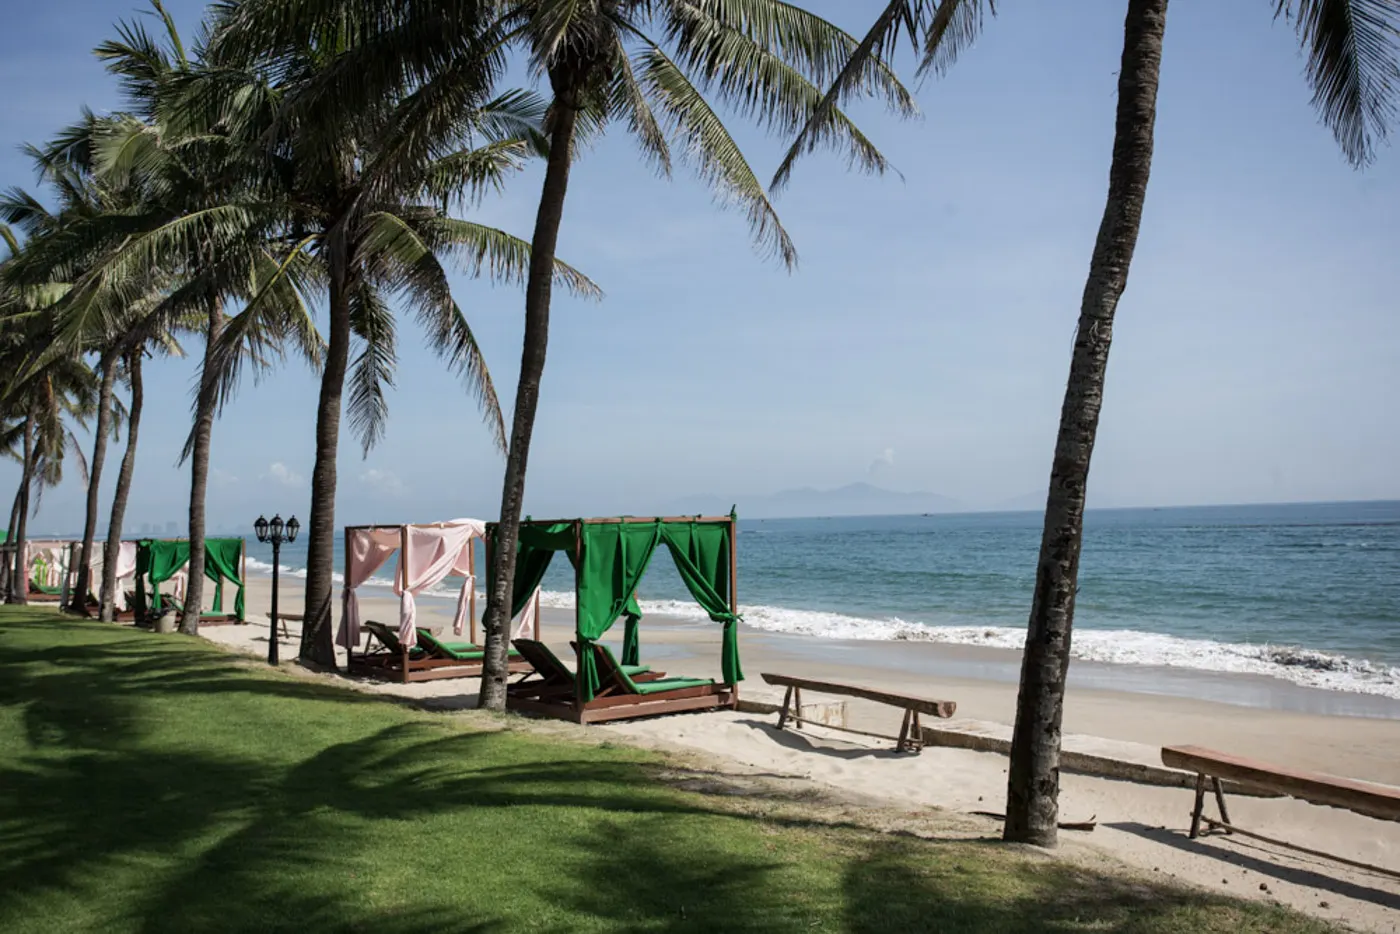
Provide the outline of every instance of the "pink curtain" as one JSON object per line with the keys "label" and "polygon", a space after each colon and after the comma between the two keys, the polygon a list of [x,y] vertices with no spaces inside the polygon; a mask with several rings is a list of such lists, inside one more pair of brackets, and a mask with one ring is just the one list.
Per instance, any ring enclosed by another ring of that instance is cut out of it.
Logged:
{"label": "pink curtain", "polygon": [[42,583],[47,587],[54,588],[59,587],[67,570],[69,542],[47,540],[31,540],[26,542],[25,566],[27,579],[33,579],[35,569],[34,564],[42,558],[45,565],[45,579]]}
{"label": "pink curtain", "polygon": [[407,548],[399,557],[400,572],[395,579],[395,591],[401,598],[399,639],[406,646],[416,645],[416,595],[431,587],[451,575],[465,576],[465,582],[459,593],[453,627],[454,633],[459,635],[463,632],[470,598],[474,585],[472,554],[475,540],[484,535],[485,523],[472,519],[459,519],[443,524],[406,527]]}
{"label": "pink curtain", "polygon": [[512,639],[521,638],[538,641],[539,636],[538,603],[540,595],[540,588],[537,588],[526,605],[515,618],[512,625]]}
{"label": "pink curtain", "polygon": [[387,527],[349,530],[347,544],[349,549],[347,575],[343,588],[343,608],[341,624],[337,639],[338,643],[348,649],[354,648],[359,642],[361,621],[356,589],[367,581],[401,545],[401,527]]}

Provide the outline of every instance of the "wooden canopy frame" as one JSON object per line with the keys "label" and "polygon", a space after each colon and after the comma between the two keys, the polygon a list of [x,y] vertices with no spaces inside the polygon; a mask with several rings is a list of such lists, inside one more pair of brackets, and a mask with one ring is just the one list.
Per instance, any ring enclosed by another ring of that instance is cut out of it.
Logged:
{"label": "wooden canopy frame", "polygon": [[[650,695],[629,693],[616,683],[604,683],[591,701],[581,702],[577,690],[569,694],[556,693],[545,697],[507,694],[507,708],[516,712],[536,714],[583,724],[644,717],[695,710],[738,707],[739,691],[737,684],[719,683],[701,687],[691,687]],[[737,519],[733,514],[725,516],[621,517],[542,520],[527,519],[521,522],[521,527],[573,525],[575,554],[581,552],[583,526],[599,524],[644,524],[663,523],[720,525],[727,527],[729,536],[729,611],[737,614]],[[575,613],[575,639],[571,644],[575,654],[576,673],[583,671],[583,652],[590,650],[577,638],[581,608],[577,597],[580,580],[579,562],[574,562]],[[485,542],[486,560],[490,567],[495,532],[499,523],[487,523]]]}
{"label": "wooden canopy frame", "polygon": [[[351,673],[390,678],[405,683],[441,679],[478,676],[484,672],[484,662],[424,657],[425,653],[415,658],[410,648],[399,646],[397,652],[391,646],[383,646],[381,651],[371,651],[368,646],[373,635],[366,629],[366,649],[357,655],[353,647],[347,646],[347,668]],[[445,528],[457,524],[452,522],[347,525],[343,527],[343,571],[345,581],[350,577],[350,539],[353,532],[397,530],[399,536],[397,582],[401,588],[406,587],[408,577],[406,563],[408,529],[413,528]],[[468,619],[470,642],[477,643],[476,590],[474,585],[469,595]],[[508,672],[527,673],[534,669],[523,661],[508,662]],[[469,555],[469,572],[476,578],[475,547]]]}

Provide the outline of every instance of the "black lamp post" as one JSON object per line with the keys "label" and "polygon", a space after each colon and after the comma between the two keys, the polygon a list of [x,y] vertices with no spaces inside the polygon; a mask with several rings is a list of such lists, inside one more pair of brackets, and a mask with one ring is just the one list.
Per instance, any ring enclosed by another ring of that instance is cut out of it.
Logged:
{"label": "black lamp post", "polygon": [[278,602],[280,555],[280,547],[283,542],[294,542],[300,527],[299,523],[294,516],[284,524],[279,514],[275,514],[271,522],[260,516],[254,525],[259,542],[272,544],[273,554],[273,575],[271,599],[270,630],[268,657],[268,664],[276,666],[279,662],[279,644],[277,636],[278,619]]}

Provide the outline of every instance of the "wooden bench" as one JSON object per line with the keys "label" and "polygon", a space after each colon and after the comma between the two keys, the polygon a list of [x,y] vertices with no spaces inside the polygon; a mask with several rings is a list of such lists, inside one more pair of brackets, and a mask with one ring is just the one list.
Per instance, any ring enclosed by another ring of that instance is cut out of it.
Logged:
{"label": "wooden bench", "polygon": [[[1220,780],[1225,779],[1246,787],[1296,798],[1310,803],[1346,809],[1378,820],[1400,821],[1400,788],[1277,766],[1243,757],[1195,746],[1164,746],[1161,755],[1164,766],[1197,772],[1190,838],[1200,836],[1202,823],[1230,834],[1238,834],[1290,849],[1372,871],[1400,877],[1398,872],[1309,849],[1243,829],[1231,823]],[[1211,783],[1220,816],[1218,820],[1203,815],[1207,778]]]}
{"label": "wooden bench", "polygon": [[[870,737],[896,740],[896,751],[920,752],[923,746],[920,718],[921,714],[942,718],[950,718],[956,710],[956,702],[918,697],[854,685],[767,673],[760,675],[767,684],[787,687],[777,726],[780,730],[785,728],[788,721],[813,723],[826,728]],[[803,689],[814,692],[859,698],[904,709],[903,723],[897,737],[822,723],[803,717],[801,693]]]}
{"label": "wooden bench", "polygon": [[[276,623],[280,624],[283,637],[290,638],[290,634],[287,625],[287,621],[304,622],[304,614],[294,613],[286,613],[278,612]],[[271,621],[273,615],[269,610],[266,614]]]}

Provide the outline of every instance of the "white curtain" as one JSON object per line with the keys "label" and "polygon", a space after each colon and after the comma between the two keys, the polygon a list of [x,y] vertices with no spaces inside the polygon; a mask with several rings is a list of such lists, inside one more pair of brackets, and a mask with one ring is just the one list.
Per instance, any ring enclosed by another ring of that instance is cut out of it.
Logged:
{"label": "white curtain", "polygon": [[343,611],[337,642],[348,649],[354,648],[359,642],[361,622],[356,590],[374,574],[401,545],[401,527],[395,526],[349,530],[347,545],[349,549],[346,577],[343,588]]}
{"label": "white curtain", "polygon": [[472,574],[474,541],[484,535],[485,523],[474,519],[457,519],[447,523],[423,526],[409,526],[405,528],[406,547],[399,556],[400,572],[395,578],[395,591],[401,598],[399,639],[404,646],[416,646],[416,595],[452,575],[460,575],[466,579],[459,593],[453,624],[454,633],[461,635],[465,625],[469,601],[475,582]]}

